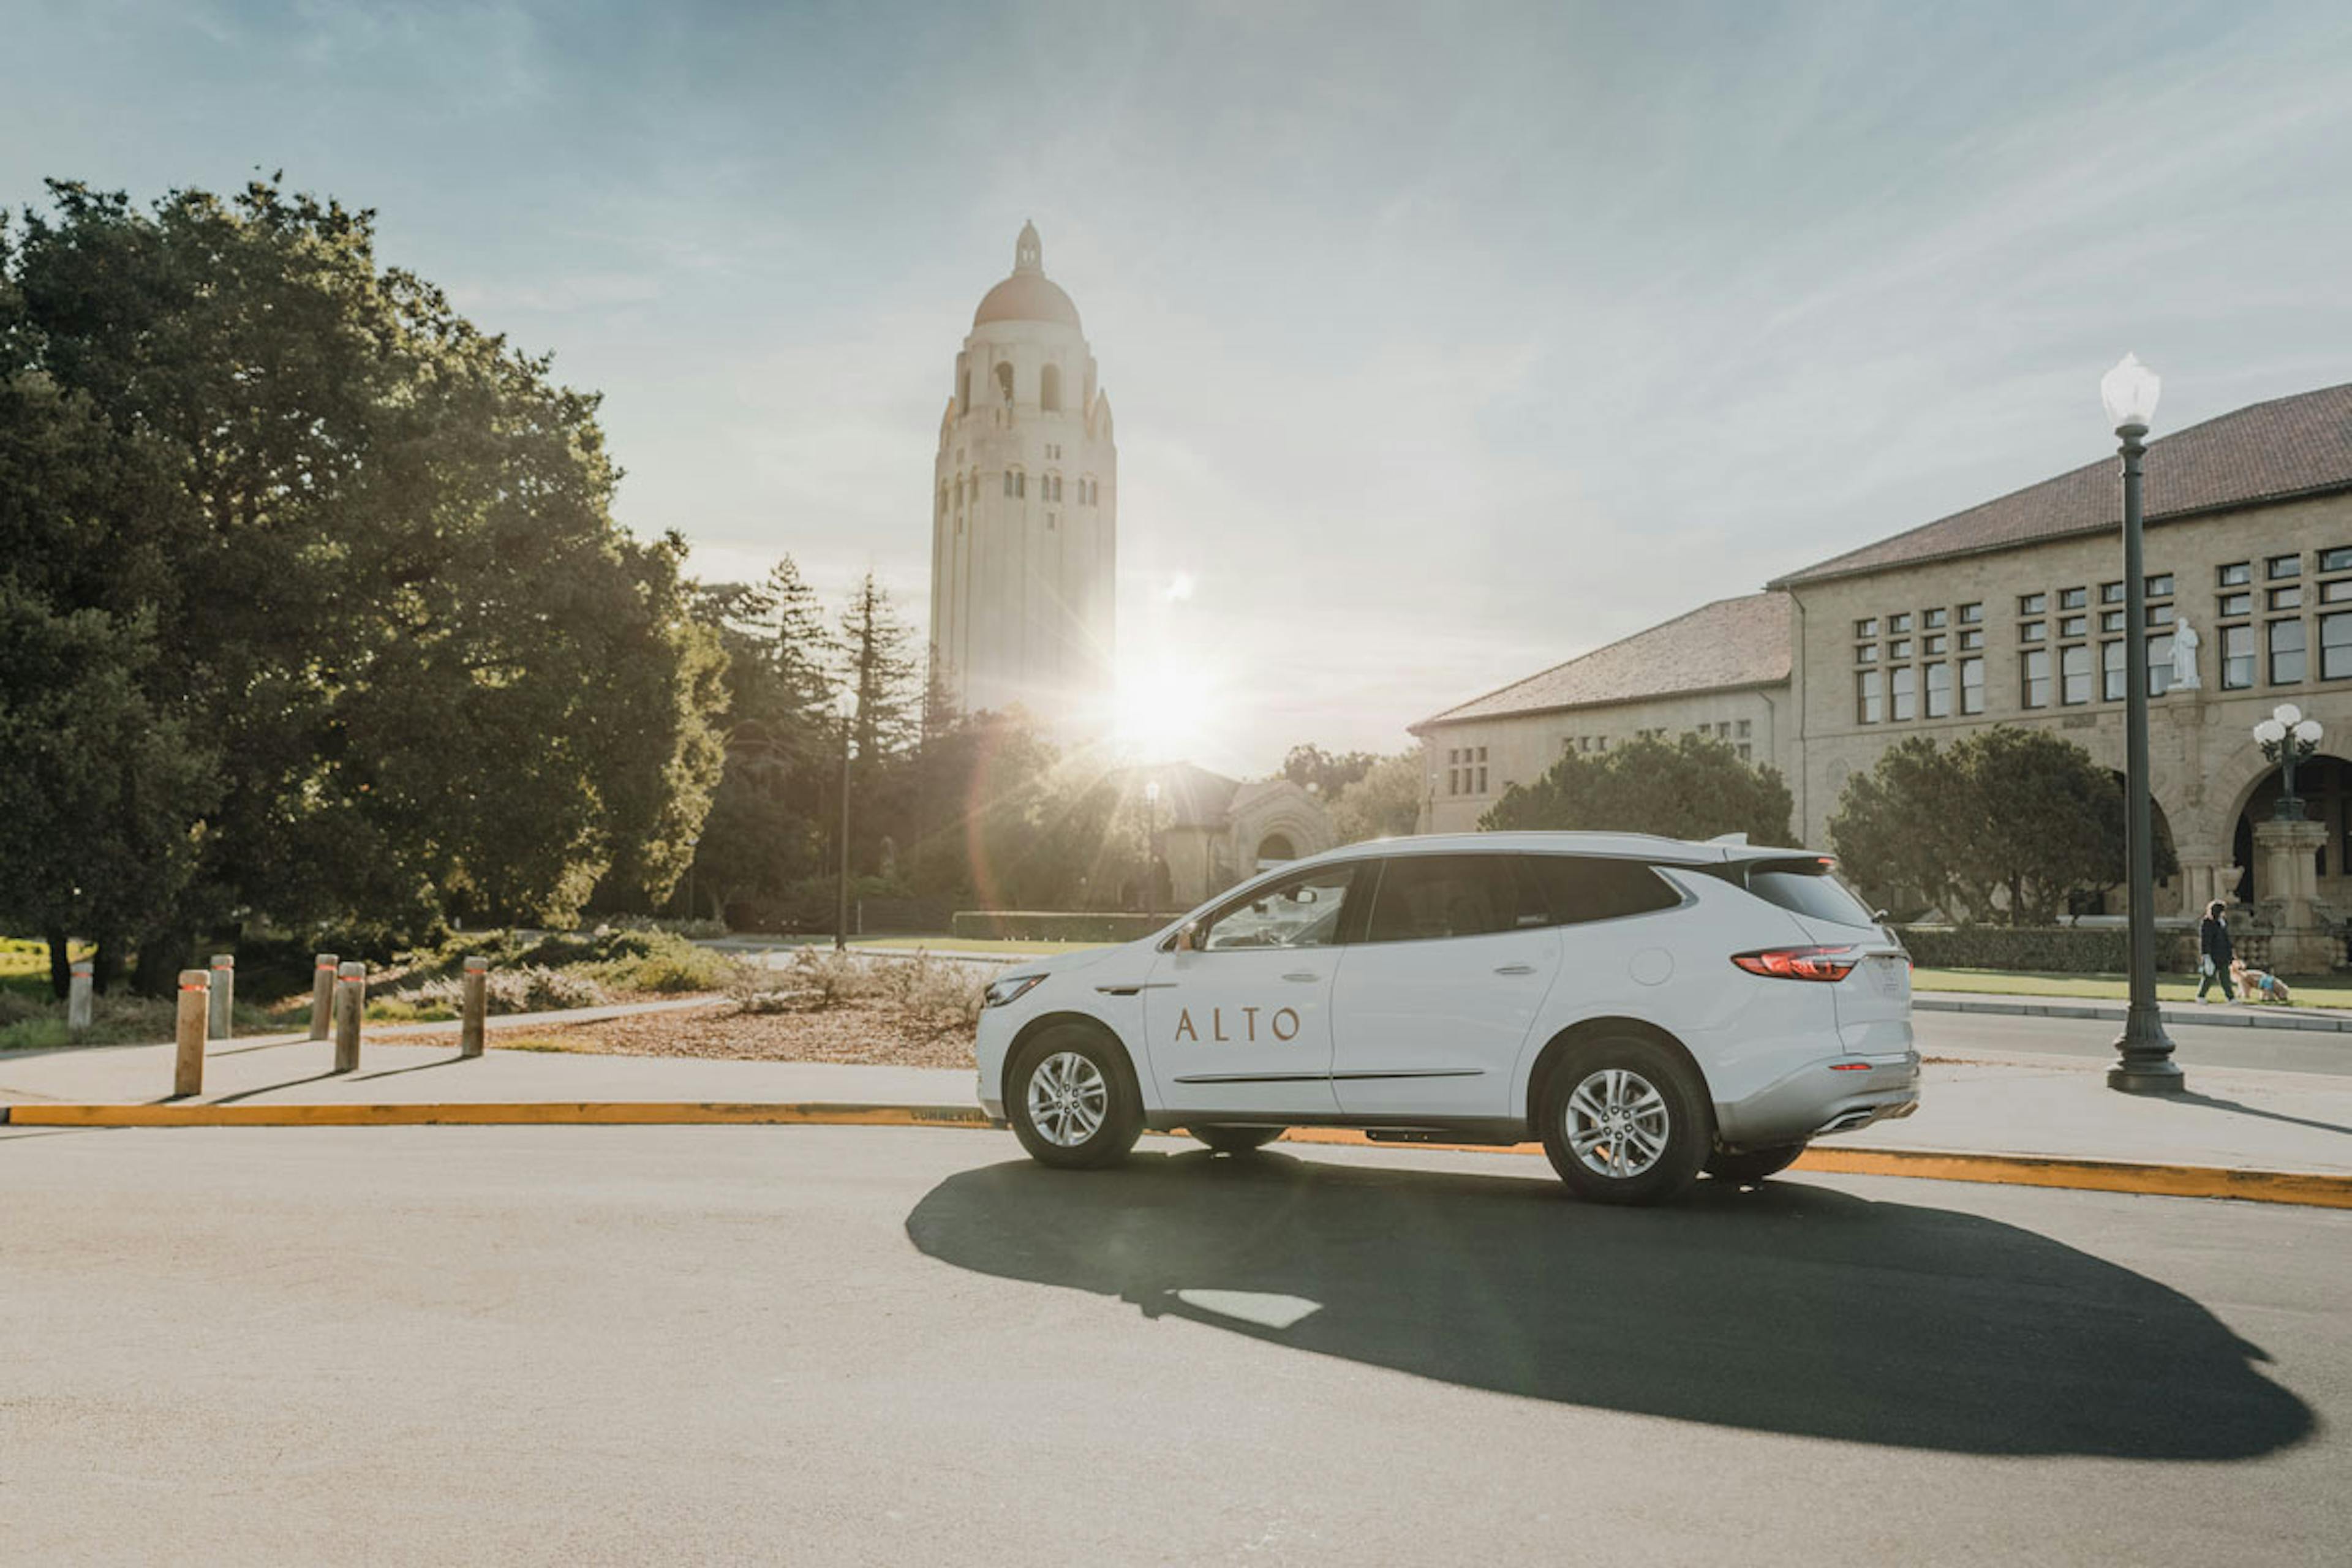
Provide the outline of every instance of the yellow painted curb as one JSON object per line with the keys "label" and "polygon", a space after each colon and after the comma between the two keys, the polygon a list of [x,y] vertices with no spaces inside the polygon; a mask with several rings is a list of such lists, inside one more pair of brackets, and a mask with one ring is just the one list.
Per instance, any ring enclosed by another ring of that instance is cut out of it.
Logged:
{"label": "yellow painted curb", "polygon": [[[631,1101],[545,1102],[309,1103],[305,1104],[196,1103],[127,1104],[36,1103],[0,1107],[0,1120],[13,1125],[86,1128],[331,1127],[447,1125],[815,1125],[986,1129],[995,1125],[976,1107],[823,1102]],[[1887,1176],[2352,1208],[2352,1175],[2042,1156],[1815,1145],[1791,1168],[1827,1173]],[[1285,1142],[1482,1152],[1541,1153],[1537,1142],[1510,1146],[1377,1142],[1350,1128],[1292,1128]]]}
{"label": "yellow painted curb", "polygon": [[190,1103],[184,1104],[21,1104],[7,1108],[9,1124],[68,1127],[334,1127],[446,1125],[592,1125],[744,1124],[988,1127],[993,1124],[977,1108],[841,1103],[599,1101],[592,1102],[446,1102],[306,1104]]}

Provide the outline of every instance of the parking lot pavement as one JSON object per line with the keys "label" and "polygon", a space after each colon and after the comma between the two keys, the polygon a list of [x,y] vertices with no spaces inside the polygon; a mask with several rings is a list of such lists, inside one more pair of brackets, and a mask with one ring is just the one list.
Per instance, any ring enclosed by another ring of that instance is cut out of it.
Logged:
{"label": "parking lot pavement", "polygon": [[2340,1212],[1956,1184],[1805,1177],[1635,1213],[1571,1204],[1533,1163],[1510,1156],[1318,1149],[1230,1161],[1154,1140],[1123,1170],[1075,1176],[1030,1166],[1007,1135],[839,1129],[435,1129],[147,1132],[0,1129],[7,1270],[0,1292],[0,1532],[24,1562],[1441,1563],[1601,1555],[1661,1563],[2318,1563],[2352,1531],[2352,1326],[2342,1314],[2352,1219]]}

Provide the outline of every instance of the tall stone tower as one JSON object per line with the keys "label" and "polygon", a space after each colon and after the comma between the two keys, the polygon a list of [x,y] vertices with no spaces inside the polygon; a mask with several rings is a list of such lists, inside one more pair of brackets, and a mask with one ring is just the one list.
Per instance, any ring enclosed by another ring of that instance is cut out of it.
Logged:
{"label": "tall stone tower", "polygon": [[1072,300],[1044,274],[1041,241],[1033,225],[1025,224],[1017,239],[1013,271],[983,296],[956,363],[953,387],[941,422],[935,469],[930,634],[932,664],[962,711],[1003,710],[1017,705],[1066,742],[1107,731],[1113,666],[1117,484],[1112,415]]}

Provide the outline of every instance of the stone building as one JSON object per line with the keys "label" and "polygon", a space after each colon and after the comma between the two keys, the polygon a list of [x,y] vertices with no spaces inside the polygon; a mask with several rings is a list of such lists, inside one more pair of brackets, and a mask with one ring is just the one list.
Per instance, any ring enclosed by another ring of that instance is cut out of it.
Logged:
{"label": "stone building", "polygon": [[1318,798],[1288,779],[1277,778],[1244,784],[1187,762],[1137,768],[1120,776],[1121,792],[1129,800],[1145,796],[1156,888],[1148,898],[1156,908],[1171,912],[1190,908],[1260,870],[1335,847],[1338,837],[1328,811]]}
{"label": "stone building", "polygon": [[1423,744],[1424,783],[1418,832],[1472,831],[1510,784],[1530,783],[1549,769],[1565,751],[1597,754],[1638,737],[1702,733],[1732,744],[1743,759],[1788,770],[1785,744],[1790,681],[1790,608],[1786,595],[1769,592],[1716,602],[1409,726]]}
{"label": "stone building", "polygon": [[1066,740],[1097,733],[1105,727],[1114,666],[1117,467],[1112,414],[1074,302],[1043,270],[1041,241],[1026,223],[1017,239],[1013,271],[983,296],[955,363],[953,386],[941,419],[935,465],[930,628],[932,666],[962,711],[1022,710]]}
{"label": "stone building", "polygon": [[[2145,467],[2153,799],[2183,872],[2158,898],[2159,911],[2197,909],[2214,897],[2264,900],[2285,895],[2252,842],[2280,788],[2250,731],[2281,701],[2294,702],[2328,730],[2322,755],[2299,771],[2299,793],[2309,798],[2318,896],[2352,909],[2345,852],[2352,773],[2332,749],[2352,755],[2352,384],[2261,403],[2149,442]],[[1798,816],[1809,842],[1819,844],[1845,781],[1906,734],[1949,737],[1998,722],[2058,731],[2119,773],[2124,766],[2125,658],[2118,465],[2110,458],[1780,578],[1793,605]]]}
{"label": "stone building", "polygon": [[[2108,455],[2079,468],[1776,579],[1766,596],[1722,602],[1420,723],[1432,790],[1423,826],[1470,826],[1505,784],[1533,775],[1561,743],[1580,744],[1603,716],[1673,731],[1748,717],[1759,746],[1788,776],[1802,841],[1826,847],[1826,825],[1848,780],[1907,735],[1950,740],[1999,722],[2054,731],[2120,773],[2124,766],[2125,681],[2118,462]],[[2159,913],[2192,911],[2215,897],[2251,902],[2276,916],[2282,901],[2314,900],[2352,913],[2352,384],[2261,403],[2150,441],[2144,462],[2151,706],[2151,784],[2158,821],[2183,868],[2158,895]],[[2319,755],[2297,770],[2309,822],[2288,830],[2268,826],[2281,780],[2250,731],[2281,702],[2293,702],[2326,729]],[[1748,679],[1692,677],[1687,662],[1721,636],[1699,621],[1732,605],[1786,617],[1778,685],[1759,631],[1715,657]],[[1701,703],[1748,703],[1717,715]]]}

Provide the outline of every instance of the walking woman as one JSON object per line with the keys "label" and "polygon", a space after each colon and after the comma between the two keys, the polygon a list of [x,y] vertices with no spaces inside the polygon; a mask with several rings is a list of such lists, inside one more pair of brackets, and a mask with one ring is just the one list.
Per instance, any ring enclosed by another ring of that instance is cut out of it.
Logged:
{"label": "walking woman", "polygon": [[2226,924],[2225,907],[2221,900],[2209,903],[2200,928],[2200,979],[2196,998],[2200,1003],[2206,1000],[2208,989],[2218,981],[2225,1002],[2234,1000],[2231,968],[2234,956],[2233,945]]}

